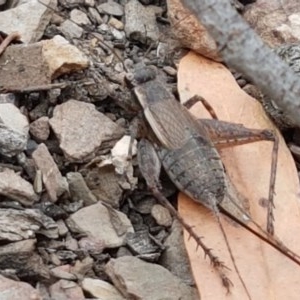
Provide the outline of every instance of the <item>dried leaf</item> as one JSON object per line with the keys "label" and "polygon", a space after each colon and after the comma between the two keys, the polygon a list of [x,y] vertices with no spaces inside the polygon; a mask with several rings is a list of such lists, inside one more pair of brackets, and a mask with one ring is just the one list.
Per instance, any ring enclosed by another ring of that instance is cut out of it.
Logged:
{"label": "dried leaf", "polygon": [[[261,108],[260,104],[240,89],[230,72],[223,65],[190,53],[180,61],[178,76],[178,88],[182,103],[195,94],[203,96],[215,109],[219,119],[236,123],[241,123],[250,128],[265,128],[275,129]],[[222,217],[222,223],[224,227],[237,265],[243,279],[253,299],[299,299],[300,289],[300,267],[262,241],[245,230]],[[235,272],[227,249],[218,224],[213,213],[181,194],[179,198],[179,212],[194,228],[200,236],[204,236],[203,240],[231,270],[227,273],[234,285],[231,294],[227,295],[217,275],[209,264],[208,260],[203,258],[203,254],[200,249],[196,251],[195,242],[185,234],[185,241],[192,267],[194,276],[202,299],[238,299],[247,299],[245,292]],[[266,228],[266,209],[260,203],[262,198],[267,198],[269,185],[272,142],[257,142],[222,150],[221,155],[229,175],[235,186],[241,194],[250,201],[250,213],[253,219]],[[299,182],[297,173],[293,159],[282,138],[280,137],[278,168],[275,191],[275,234],[292,250],[300,254],[300,221]],[[207,113],[199,102],[192,109],[192,113],[199,117],[208,117]]]}

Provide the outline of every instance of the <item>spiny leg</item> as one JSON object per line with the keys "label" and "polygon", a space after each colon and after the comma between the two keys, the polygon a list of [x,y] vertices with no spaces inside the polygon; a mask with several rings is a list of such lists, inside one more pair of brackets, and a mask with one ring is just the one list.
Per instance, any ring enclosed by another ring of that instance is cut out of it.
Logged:
{"label": "spiny leg", "polygon": [[199,95],[194,95],[194,96],[188,99],[184,104],[184,106],[188,109],[189,109],[195,104],[199,102],[201,102],[206,109],[209,113],[213,119],[218,120],[217,114],[216,113],[213,108],[204,98]]}
{"label": "spiny leg", "polygon": [[148,187],[157,200],[164,206],[169,210],[173,217],[177,218],[180,223],[189,234],[196,242],[198,250],[199,245],[203,249],[205,256],[209,257],[211,263],[218,273],[221,279],[224,286],[229,293],[232,283],[225,273],[224,270],[226,267],[223,262],[220,261],[218,257],[213,254],[211,249],[206,246],[202,241],[202,238],[194,231],[192,227],[187,224],[184,219],[180,216],[176,210],[159,190],[160,185],[159,182],[160,166],[160,162],[158,157],[154,148],[150,142],[144,139],[139,142],[138,157],[138,163],[142,174],[146,182]]}
{"label": "spiny leg", "polygon": [[279,139],[273,131],[269,130],[250,129],[245,127],[241,124],[235,124],[223,121],[206,119],[199,120],[200,124],[205,127],[210,137],[217,149],[221,149],[227,147],[229,147],[246,144],[258,141],[272,141],[273,143],[272,158],[270,180],[269,187],[268,205],[267,212],[267,230],[269,234],[274,234],[274,215],[273,211],[274,207],[275,184],[277,167],[278,150],[279,146]]}

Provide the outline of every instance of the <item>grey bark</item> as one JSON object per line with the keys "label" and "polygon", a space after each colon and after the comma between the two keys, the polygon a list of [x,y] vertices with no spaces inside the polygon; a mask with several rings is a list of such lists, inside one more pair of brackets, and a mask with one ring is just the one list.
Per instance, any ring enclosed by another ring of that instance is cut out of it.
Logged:
{"label": "grey bark", "polygon": [[228,65],[246,76],[261,89],[264,94],[275,101],[278,106],[300,126],[300,81],[298,76],[274,53],[267,47],[256,33],[251,29],[249,25],[237,12],[231,5],[228,0],[182,0],[184,5],[188,8],[207,29],[218,45],[220,54]]}

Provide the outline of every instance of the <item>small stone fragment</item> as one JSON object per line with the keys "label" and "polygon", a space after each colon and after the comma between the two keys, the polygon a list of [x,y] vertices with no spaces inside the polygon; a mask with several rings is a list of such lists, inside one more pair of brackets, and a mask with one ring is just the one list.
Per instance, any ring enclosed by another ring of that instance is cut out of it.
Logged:
{"label": "small stone fragment", "polygon": [[50,133],[49,118],[45,116],[36,120],[30,124],[30,128],[29,130],[32,136],[38,140],[39,141],[44,141],[48,139]]}
{"label": "small stone fragment", "polygon": [[70,19],[74,22],[79,25],[87,25],[91,24],[90,20],[89,19],[85,13],[78,9],[73,9],[70,13]]}
{"label": "small stone fragment", "polygon": [[0,276],[0,299],[3,300],[24,299],[40,300],[44,299],[42,297],[37,290],[33,288],[30,284],[24,282],[16,281],[12,280],[1,275]]}
{"label": "small stone fragment", "polygon": [[0,153],[10,157],[15,155],[23,151],[26,147],[27,142],[28,138],[28,134],[29,126],[27,118],[23,115],[17,107],[10,103],[2,103],[0,106]]}
{"label": "small stone fragment", "polygon": [[[90,237],[94,238],[101,243],[107,248],[113,248],[121,246],[125,243],[126,234],[129,232],[133,232],[133,228],[131,224],[126,215],[118,211],[111,209],[106,208],[104,205],[99,202],[95,204],[81,209],[77,212],[71,215],[66,221],[69,228],[72,232],[78,232],[83,233]],[[119,222],[121,229],[116,230],[117,223],[115,222]]]}
{"label": "small stone fragment", "polygon": [[81,37],[83,33],[83,29],[78,25],[77,25],[69,20],[65,20],[59,27],[59,28],[61,32],[66,38],[71,39],[75,38],[79,38]]}
{"label": "small stone fragment", "polygon": [[134,253],[139,255],[140,257],[147,254],[156,253],[160,253],[160,247],[150,238],[148,230],[142,230],[132,233],[128,233],[126,237],[126,244],[130,250]]}
{"label": "small stone fragment", "polygon": [[183,300],[193,300],[200,299],[196,290],[186,285],[173,275],[166,269],[159,265],[145,262],[135,257],[129,256],[125,256],[115,259],[111,259],[106,265],[105,271],[116,287],[126,299],[161,300],[165,299],[176,300],[180,299]]}
{"label": "small stone fragment", "polygon": [[108,23],[109,25],[117,29],[118,30],[123,30],[124,28],[124,24],[120,21],[117,19],[113,17],[111,18],[110,19]]}
{"label": "small stone fragment", "polygon": [[125,16],[126,20],[125,27],[126,36],[130,39],[138,41],[147,44],[155,42],[159,39],[159,29],[157,25],[156,18],[156,12],[153,6],[149,6],[145,7],[137,0],[131,0],[125,4]]}
{"label": "small stone fragment", "polygon": [[[32,43],[38,41],[42,36],[46,27],[51,19],[53,13],[56,9],[57,5],[57,0],[43,0],[41,4],[37,1],[23,1],[19,3],[16,7],[0,12],[0,27],[2,31],[8,34],[13,32],[17,32],[21,35],[21,40],[25,43]],[[13,23],[12,20],[16,20]]]}
{"label": "small stone fragment", "polygon": [[82,283],[82,287],[84,291],[88,292],[93,297],[104,300],[125,300],[125,299],[114,286],[102,280],[89,278],[85,278]]}
{"label": "small stone fragment", "polygon": [[88,67],[89,63],[88,59],[78,48],[71,44],[65,39],[61,36],[57,35],[52,39],[48,41],[43,41],[43,58],[47,63],[51,79],[54,79],[64,74],[84,69]]}
{"label": "small stone fragment", "polygon": [[63,220],[59,220],[55,223],[57,223],[58,229],[58,233],[60,237],[62,237],[66,236],[69,231],[66,225]]}
{"label": "small stone fragment", "polygon": [[31,184],[18,175],[11,169],[5,169],[0,172],[0,194],[9,198],[17,201],[21,203],[25,206],[30,206],[39,199],[35,193]]}
{"label": "small stone fragment", "polygon": [[86,182],[89,188],[94,196],[94,198],[100,200],[98,201],[103,201],[111,205],[112,207],[117,208],[119,207],[119,202],[121,199],[123,192],[122,188],[120,187],[118,175],[116,174],[115,169],[113,165],[109,165],[98,168],[94,168],[88,171],[86,178]]}
{"label": "small stone fragment", "polygon": [[47,148],[44,144],[40,144],[37,149],[33,152],[32,156],[37,167],[37,168],[41,170],[43,178],[43,182],[45,186],[51,201],[56,202],[60,196],[64,193],[68,191],[68,186],[65,178],[61,174],[57,166]]}
{"label": "small stone fragment", "polygon": [[25,239],[34,238],[36,232],[41,233],[42,230],[52,232],[52,233],[56,232],[56,234],[52,234],[54,239],[58,237],[58,236],[56,223],[50,218],[43,214],[40,210],[32,209],[21,210],[11,209],[0,209],[0,241],[19,241]]}
{"label": "small stone fragment", "polygon": [[168,227],[172,225],[172,218],[168,209],[159,204],[155,204],[152,208],[151,213],[152,217],[156,220],[157,224],[166,227]]}
{"label": "small stone fragment", "polygon": [[60,280],[49,287],[50,295],[51,295],[51,299],[60,299],[65,300],[69,299],[76,300],[84,300],[86,299],[81,288],[74,282],[73,281],[65,280],[62,279]]}
{"label": "small stone fragment", "polygon": [[85,161],[93,157],[95,152],[101,145],[105,141],[114,139],[121,136],[123,134],[123,130],[103,114],[97,111],[94,106],[95,105],[74,100],[70,100],[55,107],[53,116],[50,120],[50,124],[60,142],[60,147],[63,151],[67,159],[71,161]]}
{"label": "small stone fragment", "polygon": [[106,3],[100,4],[97,8],[99,12],[103,14],[103,13],[111,15],[120,17],[122,16],[124,12],[123,11],[123,6],[116,2],[112,0],[108,0]]}
{"label": "small stone fragment", "polygon": [[[0,76],[1,87],[10,90],[19,90],[38,87],[51,84],[51,80],[63,74],[68,73],[86,68],[90,61],[74,46],[69,43],[61,36],[55,36],[53,39],[41,41],[42,42],[26,45],[27,44],[10,45],[0,57],[0,65],[5,65],[6,67],[1,69]],[[42,103],[43,109],[47,111],[47,103]],[[40,117],[45,114],[43,111],[43,114],[37,116]],[[14,56],[14,60],[10,58]]]}
{"label": "small stone fragment", "polygon": [[165,249],[162,254],[160,260],[160,264],[166,268],[174,275],[180,278],[184,282],[190,286],[194,284],[194,281],[190,266],[189,260],[187,254],[184,244],[183,239],[183,232],[181,224],[176,220],[174,220],[171,230],[171,234],[167,237],[164,243]]}
{"label": "small stone fragment", "polygon": [[[31,277],[39,278],[41,280],[49,279],[49,271],[48,267],[44,264],[42,259],[35,251],[36,243],[36,239],[29,239],[27,240],[10,243],[6,245],[2,245],[0,248],[0,270],[6,270],[13,269],[18,277],[25,280]],[[1,300],[3,299],[0,297]]]}
{"label": "small stone fragment", "polygon": [[97,198],[95,196],[90,190],[87,185],[81,173],[77,172],[70,172],[66,175],[69,185],[69,189],[72,200],[76,202],[81,200],[83,201],[85,206],[88,206],[96,203],[97,202]]}

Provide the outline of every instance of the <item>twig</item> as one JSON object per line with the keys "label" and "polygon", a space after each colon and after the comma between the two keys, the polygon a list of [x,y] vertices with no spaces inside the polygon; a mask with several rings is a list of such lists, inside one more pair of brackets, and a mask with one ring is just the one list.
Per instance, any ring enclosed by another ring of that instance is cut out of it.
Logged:
{"label": "twig", "polygon": [[5,37],[3,41],[1,42],[0,47],[0,57],[2,54],[11,42],[15,40],[19,40],[20,38],[20,34],[17,32],[13,32],[11,33]]}

